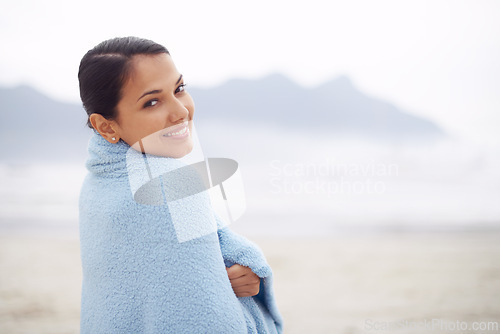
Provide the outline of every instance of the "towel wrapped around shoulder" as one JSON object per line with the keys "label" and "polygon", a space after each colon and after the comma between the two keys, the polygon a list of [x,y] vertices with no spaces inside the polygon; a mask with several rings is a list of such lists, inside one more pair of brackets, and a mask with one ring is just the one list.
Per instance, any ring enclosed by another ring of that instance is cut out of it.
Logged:
{"label": "towel wrapped around shoulder", "polygon": [[[80,195],[80,238],[83,275],[81,310],[81,333],[282,333],[283,326],[273,293],[271,269],[257,245],[230,230],[211,210],[205,194],[199,194],[182,203],[183,216],[181,220],[177,210],[175,224],[172,218],[173,206],[141,204],[134,200],[129,174],[133,168],[127,158],[130,146],[121,141],[112,145],[95,132],[89,142],[88,174],[83,184]],[[234,294],[225,268],[236,263],[248,267],[261,278],[260,292],[254,297],[238,297]],[[179,224],[200,226],[207,224],[198,235],[181,239]]]}

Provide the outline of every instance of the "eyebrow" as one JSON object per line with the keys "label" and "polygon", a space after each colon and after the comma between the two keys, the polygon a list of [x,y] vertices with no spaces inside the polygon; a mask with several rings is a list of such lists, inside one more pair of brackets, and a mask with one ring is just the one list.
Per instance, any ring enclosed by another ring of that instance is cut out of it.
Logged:
{"label": "eyebrow", "polygon": [[[146,92],[139,97],[137,101],[137,102],[143,98],[144,97],[148,95],[160,93],[162,92],[161,88],[160,90],[154,90]],[[174,84],[177,85],[182,79],[183,75],[181,74],[176,83]]]}
{"label": "eyebrow", "polygon": [[182,74],[181,74],[176,83],[176,85],[180,82],[183,76]]}

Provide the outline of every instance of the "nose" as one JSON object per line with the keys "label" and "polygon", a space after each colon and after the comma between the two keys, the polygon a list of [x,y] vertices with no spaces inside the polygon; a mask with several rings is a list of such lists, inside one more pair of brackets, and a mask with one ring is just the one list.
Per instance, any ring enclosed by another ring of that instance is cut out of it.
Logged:
{"label": "nose", "polygon": [[176,124],[180,122],[180,121],[187,120],[189,115],[189,111],[185,105],[179,100],[175,99],[170,107],[170,109],[168,115],[168,119],[172,124]]}

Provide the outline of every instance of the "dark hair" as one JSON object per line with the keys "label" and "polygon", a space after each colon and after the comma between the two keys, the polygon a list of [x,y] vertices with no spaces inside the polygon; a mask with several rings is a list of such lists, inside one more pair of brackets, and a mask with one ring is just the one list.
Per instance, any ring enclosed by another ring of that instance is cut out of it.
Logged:
{"label": "dark hair", "polygon": [[[130,70],[130,62],[134,55],[148,54],[152,55],[164,53],[169,54],[168,50],[163,46],[150,40],[134,37],[121,37],[107,40],[102,42],[86,53],[80,63],[78,75],[80,92],[80,96],[85,110],[89,116],[94,113],[100,114],[107,119],[112,119],[116,118],[117,112],[116,107],[121,98],[121,93],[122,87],[128,77]],[[89,117],[86,124],[92,128]]]}

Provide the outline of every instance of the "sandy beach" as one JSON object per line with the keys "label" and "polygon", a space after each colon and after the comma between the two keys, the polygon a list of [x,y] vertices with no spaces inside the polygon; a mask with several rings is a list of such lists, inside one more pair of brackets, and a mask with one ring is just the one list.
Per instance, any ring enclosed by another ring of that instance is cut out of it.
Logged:
{"label": "sandy beach", "polygon": [[[499,330],[452,330],[458,320],[462,326],[472,326],[475,321],[486,326],[488,321],[500,322],[500,232],[470,232],[465,233],[393,233],[321,238],[250,238],[262,248],[274,270],[277,300],[285,322],[285,333],[421,333],[429,332],[436,333],[495,333]],[[0,239],[0,333],[45,333],[58,334],[79,332],[79,308],[81,275],[78,240],[72,239],[2,235]],[[434,319],[435,328],[428,327]]]}

